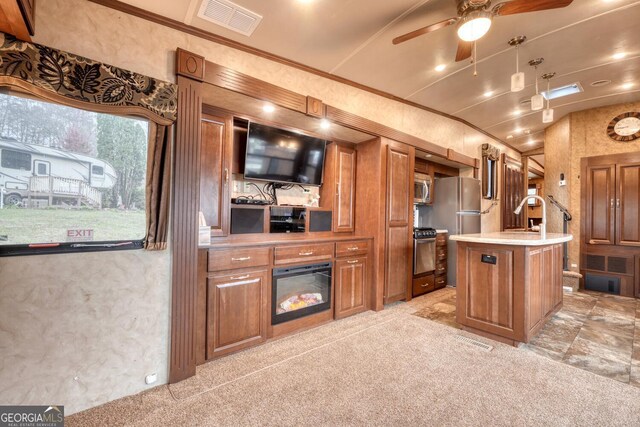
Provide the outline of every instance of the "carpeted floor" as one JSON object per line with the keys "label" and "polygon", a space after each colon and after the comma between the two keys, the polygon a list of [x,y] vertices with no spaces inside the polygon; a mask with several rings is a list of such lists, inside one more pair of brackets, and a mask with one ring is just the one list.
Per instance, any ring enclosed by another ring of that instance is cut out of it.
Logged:
{"label": "carpeted floor", "polygon": [[[310,425],[319,426],[372,425],[547,425],[562,426],[585,425],[638,425],[640,410],[640,389],[518,349],[480,338],[411,314],[434,304],[418,298],[409,304],[398,304],[379,313],[368,312],[208,363],[199,368],[196,378],[171,386],[162,386],[141,394],[122,399],[66,418],[67,426],[95,426],[120,425],[143,426],[179,426]],[[459,340],[461,334],[495,346],[489,352]]]}

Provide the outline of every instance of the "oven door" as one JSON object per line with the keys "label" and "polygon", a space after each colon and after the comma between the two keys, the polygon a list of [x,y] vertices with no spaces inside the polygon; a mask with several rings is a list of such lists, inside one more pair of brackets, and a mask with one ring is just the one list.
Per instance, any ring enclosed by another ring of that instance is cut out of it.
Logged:
{"label": "oven door", "polygon": [[436,247],[436,238],[426,238],[424,239],[414,239],[414,269],[413,271],[414,275],[418,275],[435,271]]}

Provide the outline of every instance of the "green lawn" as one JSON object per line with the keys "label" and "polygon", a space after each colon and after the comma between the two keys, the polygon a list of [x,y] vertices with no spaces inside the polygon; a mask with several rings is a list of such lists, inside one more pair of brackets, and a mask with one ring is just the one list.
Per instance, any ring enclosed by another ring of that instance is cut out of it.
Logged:
{"label": "green lawn", "polygon": [[142,239],[145,234],[145,211],[97,210],[48,209],[33,209],[9,208],[0,210],[0,236],[8,236],[8,240],[0,239],[0,245],[57,242],[66,242],[67,229],[93,229],[93,241],[128,240]]}

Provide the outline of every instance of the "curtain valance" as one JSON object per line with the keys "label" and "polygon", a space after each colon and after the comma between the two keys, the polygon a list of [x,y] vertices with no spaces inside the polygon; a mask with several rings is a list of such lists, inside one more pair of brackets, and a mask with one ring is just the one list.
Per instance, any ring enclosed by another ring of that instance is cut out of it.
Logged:
{"label": "curtain valance", "polygon": [[0,80],[4,83],[14,83],[25,82],[42,91],[64,96],[73,100],[110,107],[124,107],[144,109],[156,117],[149,117],[158,123],[168,125],[176,121],[177,109],[177,85],[159,80],[42,45],[21,41],[10,35],[0,32]]}

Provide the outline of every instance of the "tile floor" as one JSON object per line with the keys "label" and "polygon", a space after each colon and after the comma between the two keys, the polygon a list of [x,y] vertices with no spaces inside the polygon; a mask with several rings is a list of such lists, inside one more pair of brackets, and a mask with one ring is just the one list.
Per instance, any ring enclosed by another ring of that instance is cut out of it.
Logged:
{"label": "tile floor", "polygon": [[[521,345],[519,349],[532,352],[566,364],[626,383],[640,387],[640,300],[592,292],[567,292],[564,296],[563,308],[550,319],[540,332],[530,343]],[[461,327],[455,321],[456,299],[455,288],[446,288],[413,300],[417,310],[415,315],[457,328]]]}

